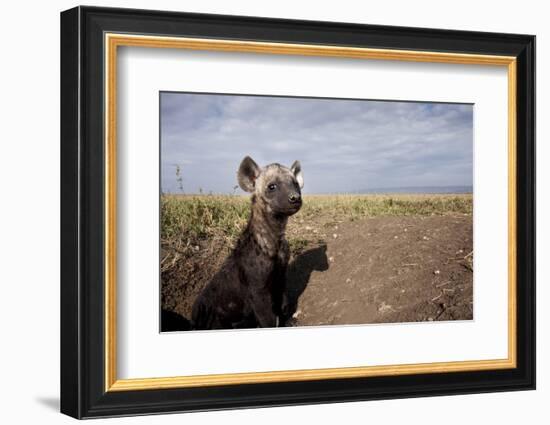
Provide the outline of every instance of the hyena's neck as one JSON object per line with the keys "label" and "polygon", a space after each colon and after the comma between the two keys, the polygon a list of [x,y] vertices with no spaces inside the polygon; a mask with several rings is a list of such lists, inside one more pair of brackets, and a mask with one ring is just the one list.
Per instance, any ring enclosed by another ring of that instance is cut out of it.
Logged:
{"label": "hyena's neck", "polygon": [[253,239],[263,252],[269,256],[276,256],[282,241],[285,237],[285,233],[288,217],[284,216],[277,216],[273,214],[263,202],[253,198],[251,213],[247,228],[247,231],[252,235]]}

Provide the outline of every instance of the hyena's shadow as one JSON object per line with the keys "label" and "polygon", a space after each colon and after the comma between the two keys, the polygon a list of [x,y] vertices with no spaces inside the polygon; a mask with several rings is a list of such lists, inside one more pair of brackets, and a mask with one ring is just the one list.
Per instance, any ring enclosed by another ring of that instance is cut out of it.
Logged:
{"label": "hyena's shadow", "polygon": [[329,267],[328,259],[326,254],[327,246],[322,244],[321,246],[308,250],[300,254],[289,264],[287,272],[286,293],[286,304],[284,307],[284,315],[287,320],[296,312],[299,298],[305,290],[310,280],[311,275],[313,271],[326,271]]}

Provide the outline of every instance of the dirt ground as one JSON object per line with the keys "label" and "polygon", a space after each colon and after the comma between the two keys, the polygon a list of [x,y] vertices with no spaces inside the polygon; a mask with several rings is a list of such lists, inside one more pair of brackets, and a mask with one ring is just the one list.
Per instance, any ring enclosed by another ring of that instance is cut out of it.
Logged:
{"label": "dirt ground", "polygon": [[[291,259],[288,275],[288,295],[293,304],[294,315],[286,326],[356,324],[456,320],[473,319],[473,278],[472,216],[468,214],[428,216],[383,216],[343,222],[327,222],[321,218],[298,226],[308,232],[307,240]],[[216,249],[216,241],[209,241],[209,247],[197,246],[198,250],[210,249],[211,254],[201,261],[186,260],[181,267],[173,268],[162,276],[163,330],[185,330],[194,299],[224,260],[226,253]],[[190,276],[185,285],[181,285],[181,276]],[[294,236],[290,226],[289,239]]]}
{"label": "dirt ground", "polygon": [[[353,324],[473,319],[472,254],[472,228],[471,217],[459,216],[434,216],[430,217],[380,217],[335,225],[327,236],[326,253],[323,246],[307,251],[297,258],[289,277],[290,286],[303,291],[298,300],[297,309],[294,315],[296,325]],[[306,284],[303,274],[310,270],[311,274]]]}

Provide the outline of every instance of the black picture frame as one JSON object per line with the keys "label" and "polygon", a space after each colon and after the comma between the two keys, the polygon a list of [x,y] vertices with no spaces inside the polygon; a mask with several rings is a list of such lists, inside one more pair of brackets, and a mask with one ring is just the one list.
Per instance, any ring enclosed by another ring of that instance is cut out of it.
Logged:
{"label": "black picture frame", "polygon": [[[76,418],[82,418],[288,405],[535,389],[535,37],[531,35],[505,34],[261,18],[91,7],[77,7],[61,13],[61,412]],[[517,367],[512,369],[354,378],[130,391],[105,391],[104,289],[105,243],[104,193],[105,187],[104,138],[104,36],[107,32],[305,44],[513,56],[517,59],[517,229]]]}

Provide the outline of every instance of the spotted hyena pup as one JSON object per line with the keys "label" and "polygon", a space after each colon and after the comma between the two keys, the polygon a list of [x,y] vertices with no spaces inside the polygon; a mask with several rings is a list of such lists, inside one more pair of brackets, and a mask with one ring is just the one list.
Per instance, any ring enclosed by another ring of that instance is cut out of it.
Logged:
{"label": "spotted hyena pup", "polygon": [[300,163],[296,160],[290,168],[275,163],[261,168],[248,156],[242,160],[238,172],[238,181],[241,188],[252,194],[251,214],[247,225],[238,240],[234,249],[221,268],[201,293],[193,305],[192,320],[195,329],[217,329],[263,327],[274,327],[282,324],[283,302],[285,291],[286,273],[289,257],[289,249],[285,234],[288,217],[298,212],[302,204],[301,191],[303,180]]}

